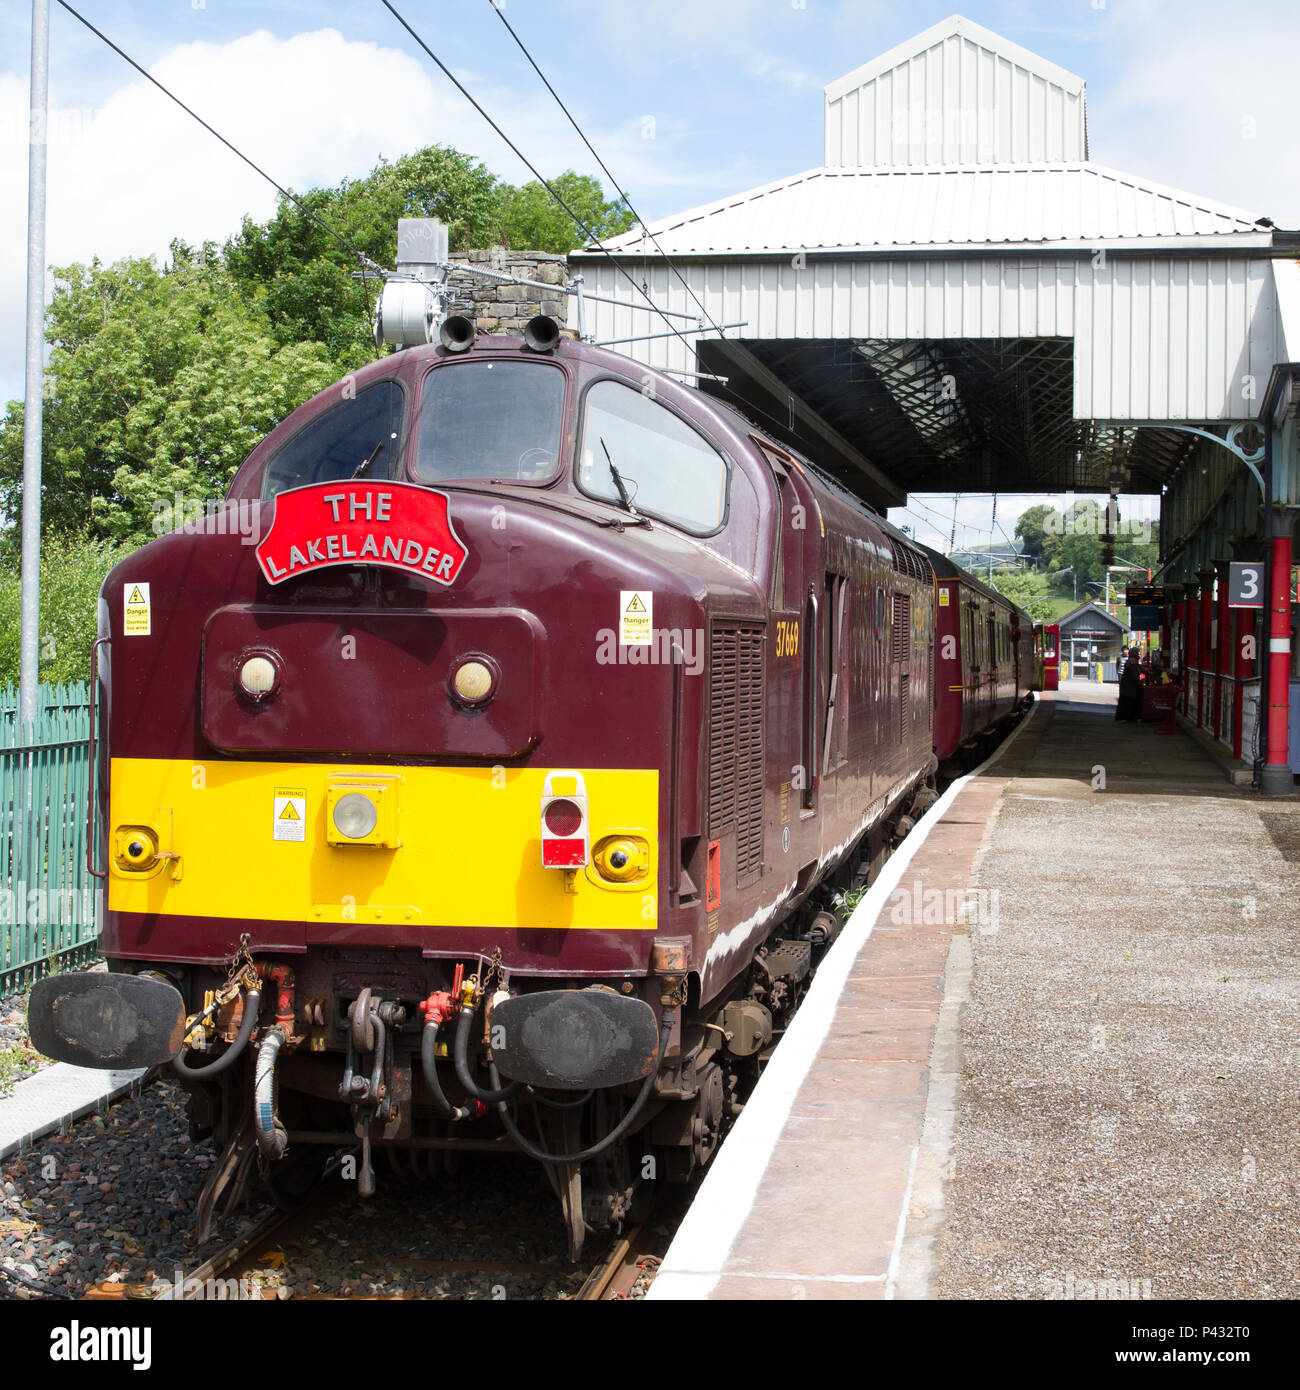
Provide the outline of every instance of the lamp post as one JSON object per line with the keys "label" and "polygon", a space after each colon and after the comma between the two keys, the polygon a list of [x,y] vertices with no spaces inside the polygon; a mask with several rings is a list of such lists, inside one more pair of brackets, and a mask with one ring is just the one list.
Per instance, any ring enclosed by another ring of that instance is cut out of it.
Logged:
{"label": "lamp post", "polygon": [[29,124],[29,173],[26,320],[26,341],[20,579],[20,649],[19,728],[35,720],[38,708],[39,658],[40,518],[41,514],[45,272],[44,259],[48,80],[49,0],[33,0]]}

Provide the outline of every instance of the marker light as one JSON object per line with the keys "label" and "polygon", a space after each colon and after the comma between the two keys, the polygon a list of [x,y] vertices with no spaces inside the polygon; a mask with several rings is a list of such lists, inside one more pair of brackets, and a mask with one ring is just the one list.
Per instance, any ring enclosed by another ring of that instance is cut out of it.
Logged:
{"label": "marker light", "polygon": [[565,837],[574,835],[582,824],[582,811],[576,803],[567,799],[558,799],[550,802],[546,809],[544,818],[547,829],[554,835]]}
{"label": "marker light", "polygon": [[340,797],[333,808],[333,822],[340,834],[350,839],[363,839],[373,832],[378,822],[378,806],[367,796],[357,791]]}
{"label": "marker light", "polygon": [[541,803],[541,846],[543,867],[569,869],[584,868],[590,861],[590,847],[587,798],[583,776],[575,771],[549,772],[544,779]]}
{"label": "marker light", "polygon": [[274,664],[267,656],[257,655],[246,659],[239,668],[238,677],[240,686],[245,693],[253,699],[260,700],[273,692],[278,681],[278,674]]}
{"label": "marker light", "polygon": [[474,704],[485,702],[492,692],[495,684],[494,673],[485,662],[475,659],[468,659],[457,666],[452,678],[452,684],[455,694],[464,702]]}

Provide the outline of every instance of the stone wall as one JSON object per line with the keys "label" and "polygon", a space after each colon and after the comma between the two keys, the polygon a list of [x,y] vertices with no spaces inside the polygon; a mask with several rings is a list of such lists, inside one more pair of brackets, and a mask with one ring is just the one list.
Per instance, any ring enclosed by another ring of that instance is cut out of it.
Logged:
{"label": "stone wall", "polygon": [[[520,336],[528,320],[539,313],[555,318],[567,338],[576,338],[576,328],[568,329],[571,296],[557,291],[551,294],[535,287],[497,282],[453,269],[449,277],[451,294],[447,312],[461,314],[473,320],[480,329],[493,334]],[[481,265],[488,269],[555,286],[565,285],[569,277],[565,256],[548,253],[510,250],[496,246],[490,250],[461,253],[450,258],[453,265]]]}

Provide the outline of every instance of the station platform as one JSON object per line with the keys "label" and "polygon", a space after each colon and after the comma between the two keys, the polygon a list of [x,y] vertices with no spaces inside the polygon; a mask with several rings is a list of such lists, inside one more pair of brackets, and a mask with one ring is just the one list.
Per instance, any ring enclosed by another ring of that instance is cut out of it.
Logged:
{"label": "station platform", "polygon": [[78,1119],[96,1110],[102,1112],[108,1104],[140,1085],[148,1069],[101,1070],[56,1063],[15,1084],[10,1095],[0,1098],[0,1161],[57,1129],[63,1129]]}
{"label": "station platform", "polygon": [[1284,1298],[1300,1294],[1300,1127],[1294,1093],[1300,989],[1300,802],[1234,787],[1192,738],[1114,721],[1115,688],[1071,682],[1040,703],[988,764],[952,787],[894,855],[824,961],[808,997],[706,1178],[651,1287],[650,1298],[863,1298],[1044,1299]]}

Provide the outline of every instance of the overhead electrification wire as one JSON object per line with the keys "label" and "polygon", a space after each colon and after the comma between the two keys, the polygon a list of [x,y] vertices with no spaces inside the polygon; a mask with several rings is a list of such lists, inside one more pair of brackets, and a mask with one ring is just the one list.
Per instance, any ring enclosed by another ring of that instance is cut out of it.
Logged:
{"label": "overhead electrification wire", "polygon": [[454,75],[389,0],[380,1],[447,78],[483,118],[570,218],[578,229],[600,251],[608,257],[611,263],[636,291],[645,299],[648,306],[662,318],[667,326],[689,349],[691,345],[687,337],[651,297],[618,262],[591,229],[505,133],[497,123]]}
{"label": "overhead electrification wire", "polygon": [[514,41],[617,192],[621,201],[635,218],[667,267],[674,274],[704,318],[720,335],[722,330],[663,248],[654,233],[650,231],[648,225],[633,206],[628,195],[592,145],[590,141],[510,23],[499,0],[488,0],[488,4],[494,10]]}
{"label": "overhead electrification wire", "polygon": [[360,251],[310,209],[295,195],[279,183],[199,115],[65,0],[57,0],[62,7],[131,66],[280,193],[366,267],[382,273],[383,269],[364,253]]}

